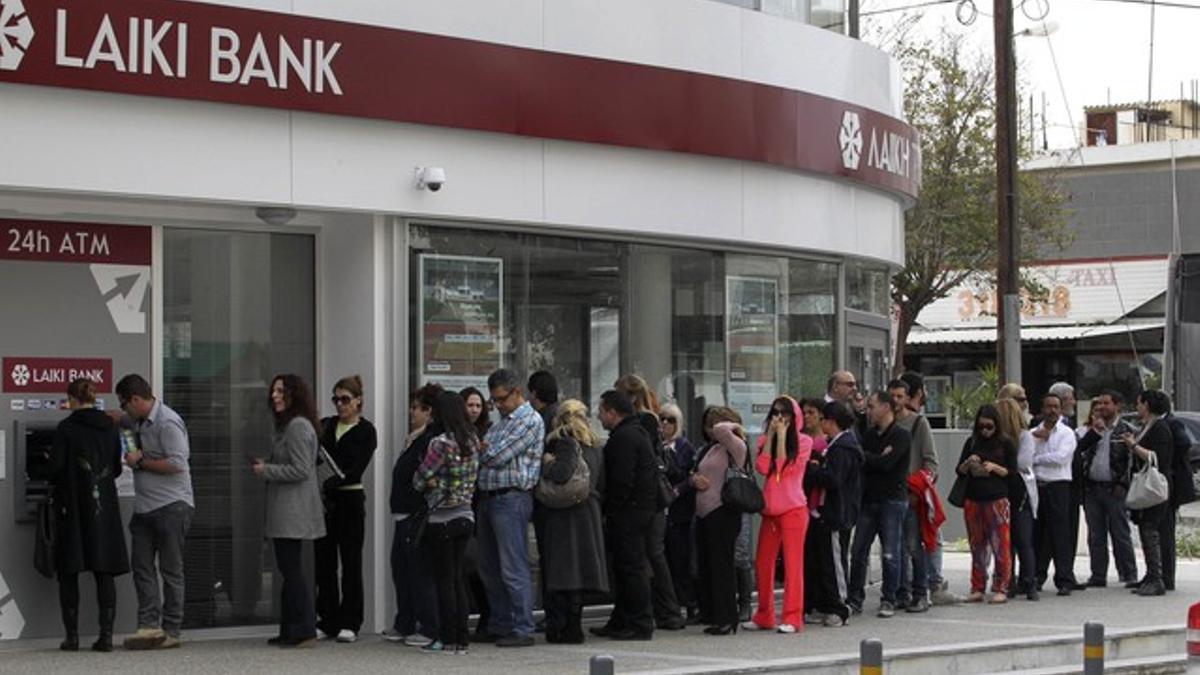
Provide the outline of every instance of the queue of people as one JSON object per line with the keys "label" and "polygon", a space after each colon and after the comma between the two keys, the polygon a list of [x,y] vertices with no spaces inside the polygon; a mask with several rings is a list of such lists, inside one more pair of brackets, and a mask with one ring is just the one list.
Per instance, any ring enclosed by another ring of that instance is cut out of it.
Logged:
{"label": "queue of people", "polygon": [[[999,604],[1019,595],[1036,601],[1047,580],[1063,595],[1108,584],[1109,538],[1119,582],[1142,597],[1174,590],[1174,527],[1178,506],[1196,498],[1186,454],[1189,440],[1161,391],[1147,390],[1137,396],[1137,426],[1121,419],[1121,395],[1107,390],[1093,398],[1088,421],[1075,430],[1073,388],[1060,382],[1043,396],[1035,418],[1023,388],[1012,383],[976,412],[970,435],[942,485],[919,374],[909,373],[862,397],[851,372],[831,374],[824,398],[777,397],[762,420],[745,420],[732,408],[711,405],[703,411],[700,439],[686,438],[684,412],[676,402],[662,403],[641,376],[626,374],[598,398],[597,418],[609,435],[601,442],[584,401],[561,399],[554,375],[540,370],[525,383],[503,368],[489,375],[486,394],[472,387],[455,392],[429,382],[410,394],[408,435],[391,468],[392,570],[396,613],[383,638],[436,654],[464,655],[472,642],[519,648],[535,644],[534,597],[540,595],[547,643],[582,644],[584,605],[611,600],[609,620],[588,632],[612,640],[651,640],[655,632],[699,624],[713,637],[749,630],[796,634],[807,625],[844,626],[863,611],[870,551],[878,538],[883,572],[878,617],[927,612],[933,605],[967,602]],[[116,599],[114,577],[132,571],[138,596],[138,630],[123,643],[130,649],[176,648],[183,620],[183,547],[193,510],[186,426],[138,374],[117,384],[122,413],[97,411],[94,382],[76,379],[67,390],[71,414],[59,426],[48,463],[57,531],[54,559],[65,633],[62,650],[78,650],[79,573],[92,571],[97,588],[101,632],[92,649],[111,652]],[[267,404],[275,426],[269,448],[250,464],[266,492],[264,527],[281,580],[279,632],[267,642],[286,648],[309,647],[321,639],[355,643],[363,626],[364,476],[380,443],[374,426],[363,415],[363,380],[343,377],[332,388],[333,415],[318,420],[315,398],[302,378],[285,373],[272,379]],[[962,508],[972,560],[969,595],[951,594],[943,581],[941,554],[944,498]],[[136,472],[131,552],[126,550],[114,480],[124,469]],[[1086,514],[1091,573],[1085,584],[1073,577],[1079,510]],[[1138,578],[1130,525],[1136,523],[1147,570]],[[308,578],[302,560],[305,540],[314,542],[315,578]],[[528,542],[533,527],[540,573],[536,586]],[[1146,477],[1157,470],[1170,491],[1146,488]],[[756,549],[749,549],[750,522],[759,515]],[[777,581],[784,587],[781,612],[775,606]],[[472,633],[469,614],[480,615]]]}

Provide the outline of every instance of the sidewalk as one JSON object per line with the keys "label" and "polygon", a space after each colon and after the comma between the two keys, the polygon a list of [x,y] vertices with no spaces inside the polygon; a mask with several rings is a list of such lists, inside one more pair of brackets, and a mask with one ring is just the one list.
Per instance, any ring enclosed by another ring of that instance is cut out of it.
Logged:
{"label": "sidewalk", "polygon": [[[596,653],[615,656],[618,672],[664,671],[679,667],[729,664],[816,655],[857,653],[859,640],[870,637],[882,639],[885,649],[959,644],[1025,636],[1079,634],[1085,621],[1099,620],[1111,629],[1184,624],[1188,606],[1200,599],[1200,562],[1180,561],[1176,591],[1160,598],[1139,598],[1115,584],[1115,570],[1108,589],[1090,589],[1062,599],[1049,592],[1036,604],[1019,598],[1001,606],[972,605],[938,607],[922,615],[899,614],[888,621],[866,613],[844,628],[809,627],[797,636],[743,632],[727,638],[708,637],[693,626],[682,632],[659,631],[652,642],[618,643],[596,638],[580,646],[538,645],[532,648],[507,650],[488,645],[475,645],[468,656],[427,655],[368,635],[355,644],[320,643],[315,649],[286,651],[265,646],[266,631],[261,638],[215,639],[211,636],[188,635],[189,640],[181,649],[165,652],[63,653],[56,650],[57,641],[40,641],[0,647],[0,671],[7,675],[44,673],[97,675],[102,673],[190,675],[194,674],[395,672],[424,671],[451,675],[502,672],[540,674],[587,673],[587,660]],[[945,562],[952,589],[964,593],[969,572],[969,555],[946,553]],[[1076,576],[1087,578],[1088,559],[1081,556],[1076,563]],[[868,589],[867,609],[872,611],[878,604],[878,588]]]}

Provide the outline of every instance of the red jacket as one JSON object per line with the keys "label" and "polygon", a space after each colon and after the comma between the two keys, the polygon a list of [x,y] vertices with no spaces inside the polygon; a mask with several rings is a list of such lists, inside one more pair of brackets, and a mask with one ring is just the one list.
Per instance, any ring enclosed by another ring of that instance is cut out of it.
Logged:
{"label": "red jacket", "polygon": [[922,541],[927,552],[936,549],[938,530],[946,519],[945,513],[937,491],[934,486],[932,474],[928,470],[923,469],[908,475],[908,485],[911,496],[915,497],[918,521],[920,525]]}
{"label": "red jacket", "polygon": [[776,465],[772,471],[770,454],[764,451],[769,432],[764,433],[758,440],[758,454],[755,464],[757,471],[765,477],[763,488],[765,507],[762,513],[767,516],[778,516],[794,509],[807,506],[807,501],[803,486],[805,473],[811,455],[813,443],[812,438],[800,431],[803,419],[799,404],[789,397],[785,397],[791,404],[793,411],[797,437],[797,457],[785,466]]}

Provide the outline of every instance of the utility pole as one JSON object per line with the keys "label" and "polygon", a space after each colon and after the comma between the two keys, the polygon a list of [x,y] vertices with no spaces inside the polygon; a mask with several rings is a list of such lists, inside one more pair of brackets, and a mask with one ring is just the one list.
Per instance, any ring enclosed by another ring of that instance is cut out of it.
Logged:
{"label": "utility pole", "polygon": [[994,0],[994,29],[996,76],[996,124],[997,210],[998,243],[997,252],[997,292],[1001,301],[997,314],[997,364],[1001,384],[1021,381],[1020,297],[1019,292],[1019,242],[1017,178],[1017,125],[1013,11],[1011,0]]}

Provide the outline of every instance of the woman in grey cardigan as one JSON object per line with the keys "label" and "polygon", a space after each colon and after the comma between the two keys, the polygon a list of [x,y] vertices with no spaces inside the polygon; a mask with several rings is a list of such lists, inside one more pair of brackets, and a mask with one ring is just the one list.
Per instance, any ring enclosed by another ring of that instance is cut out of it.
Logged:
{"label": "woman in grey cardigan", "polygon": [[302,564],[302,542],[323,537],[326,533],[321,499],[315,469],[319,448],[314,400],[307,385],[295,374],[275,376],[271,386],[269,403],[275,419],[272,452],[266,460],[255,460],[252,467],[254,474],[267,482],[266,518],[264,536],[272,539],[277,567],[282,577],[280,633],[267,643],[284,647],[311,647],[316,643],[315,611],[311,591],[312,583],[305,576]]}

